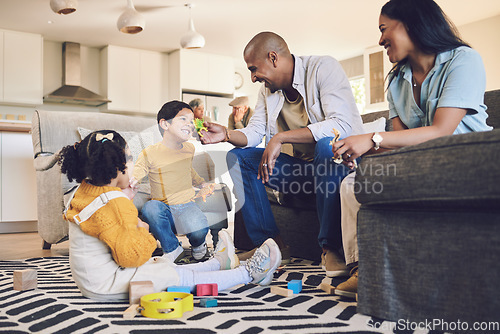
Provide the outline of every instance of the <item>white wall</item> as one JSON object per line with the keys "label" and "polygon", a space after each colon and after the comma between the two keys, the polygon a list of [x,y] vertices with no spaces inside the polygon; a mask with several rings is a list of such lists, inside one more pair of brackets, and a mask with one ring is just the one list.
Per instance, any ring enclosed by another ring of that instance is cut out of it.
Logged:
{"label": "white wall", "polygon": [[471,45],[474,49],[478,51],[482,57],[485,66],[487,78],[487,83],[486,90],[500,89],[500,62],[498,61],[500,54],[500,40],[499,36],[500,28],[500,15],[458,27],[460,33],[462,38]]}

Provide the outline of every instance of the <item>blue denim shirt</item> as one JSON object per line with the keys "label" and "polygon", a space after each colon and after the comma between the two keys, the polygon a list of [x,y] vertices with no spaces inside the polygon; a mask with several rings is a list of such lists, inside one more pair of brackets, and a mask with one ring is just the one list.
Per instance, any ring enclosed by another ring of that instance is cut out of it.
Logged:
{"label": "blue denim shirt", "polygon": [[469,47],[460,47],[441,53],[436,56],[435,64],[423,82],[421,88],[420,104],[422,109],[418,107],[413,95],[412,82],[412,72],[409,63],[403,65],[400,72],[392,81],[388,89],[388,98],[390,111],[389,118],[398,117],[409,128],[414,128],[432,125],[434,116],[437,109],[443,107],[450,107],[467,109],[466,115],[455,130],[454,134],[491,130],[492,128],[486,124],[487,115],[484,103],[484,95],[486,83],[485,69],[479,53]]}

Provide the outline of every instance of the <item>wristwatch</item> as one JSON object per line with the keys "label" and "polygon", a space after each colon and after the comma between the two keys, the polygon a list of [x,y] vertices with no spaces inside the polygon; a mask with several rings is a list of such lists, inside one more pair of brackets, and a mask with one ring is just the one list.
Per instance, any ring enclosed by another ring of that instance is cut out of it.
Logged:
{"label": "wristwatch", "polygon": [[374,143],[374,149],[377,150],[380,148],[380,145],[383,139],[379,132],[375,132],[373,136],[372,135],[372,140]]}

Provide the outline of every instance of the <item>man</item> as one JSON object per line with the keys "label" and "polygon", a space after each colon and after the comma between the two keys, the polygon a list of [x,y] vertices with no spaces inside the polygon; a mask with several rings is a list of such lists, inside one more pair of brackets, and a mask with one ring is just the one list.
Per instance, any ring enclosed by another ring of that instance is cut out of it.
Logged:
{"label": "man", "polygon": [[[267,197],[264,185],[284,193],[297,193],[296,185],[301,184],[300,194],[316,194],[318,216],[320,221],[319,244],[323,248],[322,261],[329,277],[348,275],[343,257],[338,253],[342,246],[340,224],[340,205],[339,190],[340,182],[349,172],[348,167],[333,162],[330,142],[336,128],[342,138],[355,134],[363,134],[361,118],[357,109],[349,82],[339,63],[333,58],[326,56],[311,56],[299,57],[291,54],[285,41],[274,32],[262,32],[253,37],[244,50],[244,59],[251,74],[252,82],[263,82],[253,116],[245,129],[233,130],[211,123],[201,140],[204,144],[228,141],[238,147],[230,151],[226,157],[235,186],[235,195],[239,201],[244,201],[241,209],[249,237],[257,247],[270,236],[286,251],[286,246],[281,239]],[[284,143],[292,143],[294,156],[279,153]],[[266,149],[254,147],[260,144],[265,135]]]}
{"label": "man", "polygon": [[232,112],[228,119],[228,130],[242,129],[247,126],[254,112],[249,107],[249,98],[246,96],[242,96],[236,98],[229,103],[229,106],[232,106]]}
{"label": "man", "polygon": [[204,105],[203,101],[199,98],[195,98],[197,99],[194,99],[189,102],[189,106],[193,109],[194,117],[195,118],[203,119],[203,120],[207,122],[211,122],[211,121],[210,117],[204,115]]}

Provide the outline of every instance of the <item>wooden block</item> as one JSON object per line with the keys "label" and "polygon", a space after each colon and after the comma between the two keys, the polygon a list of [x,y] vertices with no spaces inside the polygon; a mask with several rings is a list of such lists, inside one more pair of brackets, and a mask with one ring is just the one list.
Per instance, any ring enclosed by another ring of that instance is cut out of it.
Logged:
{"label": "wooden block", "polygon": [[123,313],[123,318],[126,319],[133,319],[136,315],[140,314],[139,308],[139,304],[133,304],[127,308]]}
{"label": "wooden block", "polygon": [[278,286],[272,286],[271,289],[271,293],[279,295],[286,297],[292,296],[293,295],[293,291],[289,289],[280,287]]}
{"label": "wooden block", "polygon": [[288,289],[292,290],[294,294],[298,294],[302,289],[302,281],[300,280],[292,280],[288,282],[287,287]]}
{"label": "wooden block", "polygon": [[196,295],[199,296],[218,296],[218,285],[214,283],[212,284],[197,284],[196,287]]}
{"label": "wooden block", "polygon": [[13,289],[18,291],[22,291],[29,290],[37,288],[37,271],[34,269],[27,269],[23,270],[15,270],[13,273]]}
{"label": "wooden block", "polygon": [[186,286],[169,286],[166,291],[169,292],[174,292],[191,293],[191,291],[190,287]]}
{"label": "wooden block", "polygon": [[203,298],[201,299],[200,300],[200,306],[203,307],[209,308],[210,307],[216,307],[218,303],[216,298]]}
{"label": "wooden block", "polygon": [[130,282],[129,289],[129,301],[131,305],[136,304],[140,304],[140,298],[145,295],[149,294],[154,293],[154,286],[152,282],[153,281],[132,281],[134,282]]}
{"label": "wooden block", "polygon": [[320,285],[320,289],[328,293],[329,294],[334,294],[335,287],[326,283],[321,283]]}

